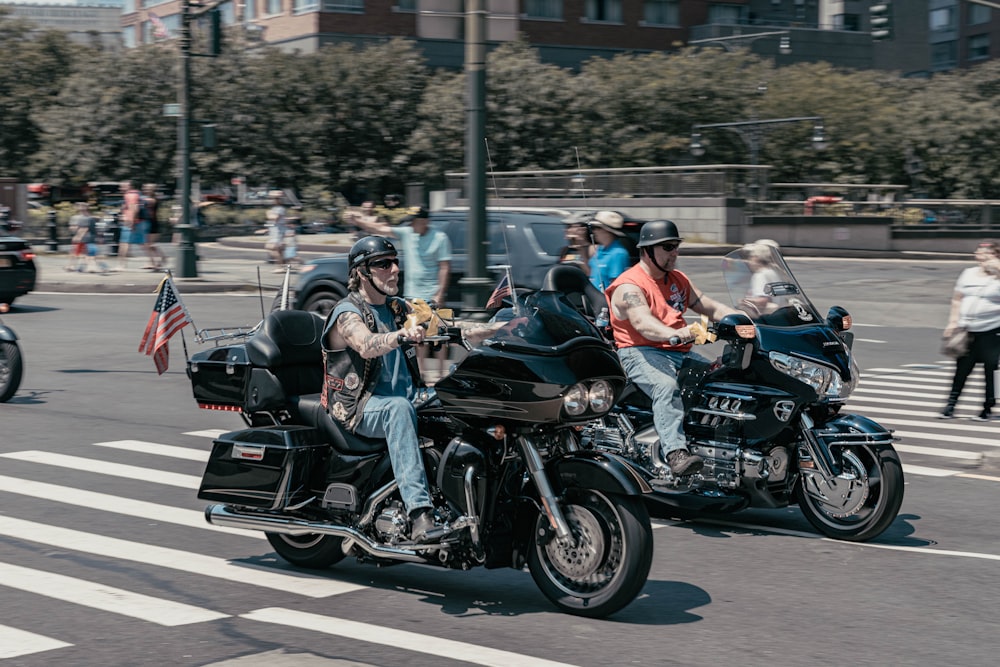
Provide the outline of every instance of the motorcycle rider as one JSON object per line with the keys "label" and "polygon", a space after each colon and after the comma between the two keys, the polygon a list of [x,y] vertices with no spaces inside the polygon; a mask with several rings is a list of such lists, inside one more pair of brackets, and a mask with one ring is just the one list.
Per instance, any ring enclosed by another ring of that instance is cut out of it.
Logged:
{"label": "motorcycle rider", "polygon": [[640,261],[618,277],[605,292],[611,306],[610,321],[621,362],[631,381],[651,398],[655,429],[658,435],[662,455],[674,476],[683,476],[700,472],[704,462],[702,458],[688,451],[683,430],[683,406],[676,374],[687,356],[701,357],[689,351],[695,335],[682,317],[688,308],[715,321],[738,311],[710,298],[693,285],[687,276],[675,268],[682,239],[675,224],[668,220],[654,220],[642,226],[637,246],[640,252]]}
{"label": "motorcycle rider", "polygon": [[[386,439],[394,476],[411,522],[411,539],[418,543],[432,542],[442,538],[444,530],[434,513],[417,434],[417,416],[412,400],[422,382],[413,345],[422,342],[426,332],[421,325],[408,325],[406,319],[411,307],[399,296],[399,262],[396,249],[389,239],[381,236],[368,236],[356,241],[349,253],[349,295],[337,304],[326,320],[323,337],[324,379],[322,402],[328,413],[346,429],[365,437]],[[474,324],[462,330],[465,338],[473,342],[520,323],[513,321],[491,324]]]}

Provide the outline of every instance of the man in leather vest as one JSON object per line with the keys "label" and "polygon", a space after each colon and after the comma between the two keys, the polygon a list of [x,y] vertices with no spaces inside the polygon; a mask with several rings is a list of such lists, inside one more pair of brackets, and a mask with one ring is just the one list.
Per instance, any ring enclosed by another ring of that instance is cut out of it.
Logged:
{"label": "man in leather vest", "polygon": [[325,371],[323,401],[328,413],[349,430],[363,436],[386,439],[393,471],[403,501],[412,523],[411,540],[422,544],[440,539],[444,531],[435,517],[426,474],[418,441],[416,412],[411,400],[421,382],[415,351],[408,343],[420,343],[426,334],[421,326],[407,326],[405,321],[409,308],[404,300],[396,296],[399,290],[399,263],[395,246],[385,237],[367,236],[356,242],[350,252],[349,295],[338,303],[327,319],[324,331],[324,355]]}

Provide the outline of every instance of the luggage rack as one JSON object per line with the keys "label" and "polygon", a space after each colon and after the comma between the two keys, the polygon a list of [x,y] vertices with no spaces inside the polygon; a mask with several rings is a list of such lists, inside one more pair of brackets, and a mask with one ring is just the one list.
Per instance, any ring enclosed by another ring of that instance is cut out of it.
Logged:
{"label": "luggage rack", "polygon": [[262,323],[262,321],[252,327],[247,326],[231,327],[208,328],[198,330],[195,334],[195,341],[200,344],[211,342],[217,347],[225,341],[244,340],[255,334],[259,329]]}

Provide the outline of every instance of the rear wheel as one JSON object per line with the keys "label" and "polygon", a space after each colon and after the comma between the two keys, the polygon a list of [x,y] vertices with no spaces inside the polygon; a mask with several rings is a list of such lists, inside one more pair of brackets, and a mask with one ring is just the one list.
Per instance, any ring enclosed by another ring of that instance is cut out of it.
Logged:
{"label": "rear wheel", "polygon": [[639,498],[609,495],[586,489],[570,489],[560,504],[572,534],[568,543],[562,544],[554,536],[546,542],[538,539],[550,534],[547,516],[540,514],[535,525],[535,543],[528,553],[529,568],[534,580],[544,595],[563,611],[576,615],[599,618],[607,616],[621,609],[632,601],[645,584],[652,558],[652,534],[647,510]]}
{"label": "rear wheel", "polygon": [[19,347],[16,343],[3,340],[0,344],[0,402],[6,402],[15,394],[19,387],[23,373],[23,362]]}
{"label": "rear wheel", "polygon": [[818,475],[804,475],[797,486],[796,492],[798,504],[809,522],[819,531],[829,537],[850,541],[863,541],[871,539],[882,533],[894,520],[901,506],[904,492],[903,473],[898,455],[892,447],[871,448],[863,446],[852,446],[834,449],[842,472],[827,483]]}
{"label": "rear wheel", "polygon": [[328,568],[346,557],[342,548],[343,538],[317,534],[297,535],[289,535],[274,533],[266,533],[267,539],[278,554],[288,562],[300,567],[318,569]]}

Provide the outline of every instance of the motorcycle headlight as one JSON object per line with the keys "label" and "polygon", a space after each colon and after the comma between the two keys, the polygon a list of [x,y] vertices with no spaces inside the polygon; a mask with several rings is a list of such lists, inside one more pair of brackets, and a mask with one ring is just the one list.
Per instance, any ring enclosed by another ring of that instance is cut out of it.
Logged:
{"label": "motorcycle headlight", "polygon": [[614,397],[611,385],[606,380],[599,379],[594,382],[589,389],[588,396],[589,403],[592,411],[596,413],[602,414],[611,409]]}
{"label": "motorcycle headlight", "polygon": [[837,371],[830,367],[808,360],[783,353],[773,351],[768,354],[773,367],[783,373],[812,387],[821,398],[832,399],[843,399],[850,395],[856,383],[857,373],[857,368],[852,356],[851,363],[852,379],[848,382],[844,382]]}
{"label": "motorcycle headlight", "polygon": [[588,403],[588,390],[583,384],[579,383],[572,386],[564,396],[563,400],[564,408],[569,416],[575,417],[581,415],[586,411]]}

